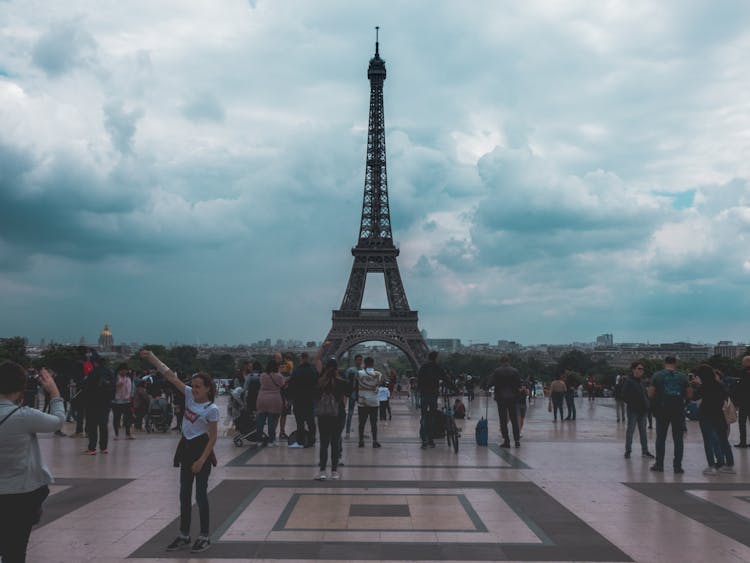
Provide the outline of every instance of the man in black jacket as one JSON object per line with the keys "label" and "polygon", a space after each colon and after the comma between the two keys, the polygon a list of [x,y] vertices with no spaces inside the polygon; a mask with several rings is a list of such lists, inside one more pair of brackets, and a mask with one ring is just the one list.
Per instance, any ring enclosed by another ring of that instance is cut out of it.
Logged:
{"label": "man in black jacket", "polygon": [[291,399],[297,426],[296,435],[296,442],[289,444],[289,447],[311,447],[315,444],[316,427],[314,415],[314,404],[315,390],[318,379],[318,372],[311,363],[307,352],[302,352],[298,366],[293,370],[287,386],[287,396]]}
{"label": "man in black jacket", "polygon": [[748,447],[746,426],[750,413],[750,356],[745,356],[742,360],[743,373],[736,384],[732,397],[735,404],[738,410],[738,420],[740,439],[739,443],[734,446],[742,449]]}
{"label": "man in black jacket", "polygon": [[638,428],[642,451],[642,457],[651,458],[655,457],[648,450],[646,427],[646,421],[649,408],[649,401],[646,388],[643,383],[644,367],[641,362],[632,362],[631,367],[631,373],[624,382],[622,389],[622,398],[626,405],[627,423],[625,451],[624,457],[630,459],[633,436],[636,424]]}
{"label": "man in black jacket", "polygon": [[115,392],[115,380],[112,372],[105,364],[103,360],[98,354],[94,353],[91,358],[94,368],[86,377],[83,383],[83,400],[85,411],[86,430],[88,435],[88,448],[85,453],[92,455],[96,454],[97,440],[99,443],[100,452],[104,454],[108,453],[108,427],[111,405]]}
{"label": "man in black jacket", "polygon": [[437,408],[437,399],[439,391],[439,384],[441,380],[445,380],[447,376],[442,367],[437,364],[438,351],[431,351],[428,355],[428,361],[423,364],[420,368],[417,375],[417,389],[420,394],[421,415],[420,426],[421,449],[435,446],[433,438],[435,419]]}
{"label": "man in black jacket", "polygon": [[495,401],[497,402],[500,421],[500,428],[503,439],[502,448],[510,448],[510,442],[507,424],[509,417],[516,447],[520,447],[520,435],[517,412],[517,407],[521,390],[521,379],[519,371],[510,365],[508,356],[502,356],[500,360],[500,366],[493,371],[492,378],[495,389]]}

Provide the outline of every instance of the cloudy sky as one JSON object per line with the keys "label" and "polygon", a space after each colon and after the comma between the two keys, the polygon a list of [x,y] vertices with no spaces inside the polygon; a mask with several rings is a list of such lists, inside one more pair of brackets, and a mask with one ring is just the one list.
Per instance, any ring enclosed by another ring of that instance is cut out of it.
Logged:
{"label": "cloudy sky", "polygon": [[[750,3],[743,1],[592,1],[382,2],[256,0],[88,1],[0,0],[0,335],[91,342],[108,322],[117,341],[244,343],[268,337],[321,340],[329,329],[331,310],[341,305],[361,213],[369,92],[366,69],[374,50],[374,25],[381,26],[381,52],[389,72],[384,89],[391,216],[407,295],[429,337],[457,337],[468,341],[516,340],[526,344],[589,341],[608,331],[619,341],[750,341]],[[366,303],[378,307],[385,290],[369,283]]]}

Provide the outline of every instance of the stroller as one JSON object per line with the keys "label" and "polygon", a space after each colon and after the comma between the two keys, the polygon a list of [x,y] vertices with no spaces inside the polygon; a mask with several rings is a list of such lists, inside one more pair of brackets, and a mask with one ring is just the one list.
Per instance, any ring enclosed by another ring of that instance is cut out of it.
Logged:
{"label": "stroller", "polygon": [[254,407],[255,401],[251,403],[247,399],[247,392],[241,388],[236,388],[230,392],[230,411],[234,414],[233,421],[237,433],[233,439],[233,443],[238,447],[241,447],[245,441],[256,444],[267,441],[267,437],[265,434],[259,435],[256,429],[256,419]]}
{"label": "stroller", "polygon": [[146,432],[150,433],[158,431],[164,433],[169,431],[173,415],[173,410],[172,406],[166,398],[160,396],[152,399],[150,402],[145,424]]}

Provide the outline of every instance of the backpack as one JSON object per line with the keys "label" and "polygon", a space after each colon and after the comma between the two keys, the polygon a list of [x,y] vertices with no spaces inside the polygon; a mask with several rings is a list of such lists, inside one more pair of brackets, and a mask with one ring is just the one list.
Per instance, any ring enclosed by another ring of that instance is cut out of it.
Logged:
{"label": "backpack", "polygon": [[463,402],[459,400],[459,403],[455,405],[454,410],[454,418],[459,419],[464,419],[466,414],[466,408]]}
{"label": "backpack", "polygon": [[339,412],[339,405],[334,395],[329,392],[323,392],[317,404],[316,411],[317,416],[338,416]]}

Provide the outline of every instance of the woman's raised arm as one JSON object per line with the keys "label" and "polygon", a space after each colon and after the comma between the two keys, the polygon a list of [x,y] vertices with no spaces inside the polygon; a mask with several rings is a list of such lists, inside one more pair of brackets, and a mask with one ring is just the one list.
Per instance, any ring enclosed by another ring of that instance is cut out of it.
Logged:
{"label": "woman's raised arm", "polygon": [[183,394],[185,393],[185,385],[177,376],[173,371],[160,360],[156,356],[151,350],[140,350],[140,357],[146,360],[153,366],[174,386]]}

